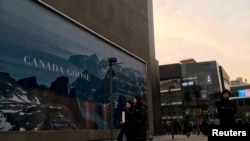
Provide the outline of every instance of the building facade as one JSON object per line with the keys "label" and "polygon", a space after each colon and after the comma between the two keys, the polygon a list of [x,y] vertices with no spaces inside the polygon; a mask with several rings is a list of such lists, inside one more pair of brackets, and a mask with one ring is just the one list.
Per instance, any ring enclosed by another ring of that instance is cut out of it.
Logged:
{"label": "building facade", "polygon": [[[187,63],[183,62],[180,64],[176,64],[164,65],[160,66],[160,85],[162,100],[162,118],[163,122],[166,120],[176,119],[178,121],[186,120],[190,121],[194,123],[200,123],[204,119],[214,122],[217,118],[215,104],[215,102],[219,100],[221,91],[229,86],[229,77],[223,69],[216,61],[198,62],[189,62]],[[166,112],[168,109],[172,111],[172,113]],[[168,105],[165,101],[170,101]]]}
{"label": "building facade", "polygon": [[[1,24],[0,35],[1,46],[5,46],[10,49],[3,51],[6,47],[1,47],[1,58],[8,55],[9,60],[15,60],[14,57],[24,56],[19,59],[10,63],[5,60],[1,60],[6,64],[1,66],[1,79],[10,82],[21,84],[19,88],[25,91],[19,91],[24,97],[26,93],[38,94],[45,91],[47,95],[39,96],[44,102],[60,104],[66,106],[65,111],[61,111],[59,107],[49,106],[47,110],[54,110],[42,113],[38,117],[43,117],[46,124],[40,124],[39,120],[33,120],[38,127],[29,126],[30,121],[25,122],[21,119],[16,118],[7,110],[1,109],[1,113],[5,114],[7,123],[11,125],[15,124],[17,128],[7,127],[15,130],[12,132],[0,132],[0,140],[41,140],[52,141],[61,140],[96,140],[116,138],[120,130],[117,126],[118,121],[114,121],[114,128],[110,128],[109,118],[110,119],[108,107],[109,106],[108,99],[101,96],[99,94],[105,95],[110,94],[104,84],[108,84],[102,72],[97,70],[96,63],[106,65],[109,57],[117,57],[117,63],[123,63],[120,65],[114,66],[114,70],[123,72],[116,73],[114,80],[115,81],[114,87],[122,86],[117,84],[123,84],[129,87],[129,91],[125,88],[118,88],[113,93],[131,98],[137,94],[143,95],[145,101],[148,105],[148,115],[149,125],[148,134],[154,135],[161,134],[161,115],[160,110],[159,77],[158,62],[155,57],[152,0],[123,1],[111,0],[104,1],[94,0],[61,0],[60,2],[53,0],[23,1],[14,0],[1,2],[0,11]],[[135,79],[127,81],[117,81],[130,78],[130,76],[124,76],[121,74],[129,71],[121,71],[128,68],[133,75],[131,78],[142,74],[141,79]],[[82,80],[68,85],[74,77],[79,78]],[[10,51],[16,47],[21,47],[20,52]],[[76,101],[75,96],[82,98],[82,102]],[[99,90],[95,87],[100,84],[104,86]],[[25,70],[17,68],[20,64],[24,66]],[[32,103],[36,104],[40,102],[32,98]],[[89,84],[90,80],[94,80],[95,84]],[[24,110],[21,114],[22,115],[30,110]],[[107,68],[98,69],[107,72]],[[54,80],[49,82],[54,76],[58,77]],[[71,123],[73,117],[77,122]],[[40,132],[41,126],[46,129]],[[30,68],[39,70],[32,72]],[[17,60],[23,60],[23,62],[17,63]],[[40,85],[39,82],[43,82],[46,85]],[[55,116],[49,116],[55,113],[59,114]],[[99,83],[100,77],[104,82]],[[10,9],[17,9],[12,13]],[[95,101],[102,101],[96,105]],[[66,69],[69,66],[75,69]],[[86,63],[89,59],[93,62]],[[13,70],[19,70],[20,74]],[[38,108],[44,108],[37,104]],[[84,85],[84,87],[78,86],[79,84]],[[74,56],[73,53],[80,53]],[[17,65],[12,65],[15,61]],[[51,86],[46,84],[51,82]],[[81,69],[88,70],[83,72]],[[48,70],[50,73],[43,72]],[[99,115],[92,114],[97,112]],[[32,83],[38,81],[38,84]],[[82,107],[79,108],[79,102]],[[96,98],[94,94],[98,94]],[[84,115],[84,119],[80,118]],[[19,132],[22,130],[26,132]],[[39,130],[35,132],[31,131]]]}
{"label": "building facade", "polygon": [[250,86],[245,80],[245,83],[241,77],[240,77],[235,80],[231,80],[230,83],[231,97],[230,99],[234,101],[237,105],[237,120],[242,120],[244,122],[249,122],[250,120]]}

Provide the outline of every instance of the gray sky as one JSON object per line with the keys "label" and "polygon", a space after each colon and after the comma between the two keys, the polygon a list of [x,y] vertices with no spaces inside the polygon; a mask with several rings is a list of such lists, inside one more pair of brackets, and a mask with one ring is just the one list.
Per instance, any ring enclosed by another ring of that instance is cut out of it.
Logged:
{"label": "gray sky", "polygon": [[198,62],[215,60],[223,67],[230,77],[230,80],[234,80],[238,77],[246,78],[250,83],[250,4],[250,0],[153,0],[155,41],[156,57],[160,65],[166,64],[177,63],[181,60],[191,58],[195,59]]}

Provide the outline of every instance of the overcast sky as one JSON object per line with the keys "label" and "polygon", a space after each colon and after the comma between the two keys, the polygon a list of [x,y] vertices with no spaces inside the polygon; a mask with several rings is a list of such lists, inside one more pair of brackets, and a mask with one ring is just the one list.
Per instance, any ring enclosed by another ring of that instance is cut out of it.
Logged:
{"label": "overcast sky", "polygon": [[211,61],[215,60],[223,67],[230,77],[230,80],[234,80],[238,77],[242,77],[244,81],[246,78],[250,84],[250,7],[250,0],[153,0],[154,23],[156,58],[159,62],[159,65],[177,63],[181,60],[192,58],[196,60],[196,62]]}

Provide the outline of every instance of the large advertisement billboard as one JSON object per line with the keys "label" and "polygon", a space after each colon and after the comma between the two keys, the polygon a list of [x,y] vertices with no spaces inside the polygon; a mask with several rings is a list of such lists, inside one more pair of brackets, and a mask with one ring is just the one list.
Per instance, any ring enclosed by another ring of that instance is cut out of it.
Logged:
{"label": "large advertisement billboard", "polygon": [[141,95],[146,101],[146,63],[90,31],[84,27],[48,8],[39,2],[31,0],[1,0],[0,3],[0,120],[0,131],[28,131],[51,130],[103,129],[110,129],[110,100],[109,65],[109,57],[117,57],[118,64],[113,65],[113,95],[114,99],[113,104],[114,113],[113,118],[114,128],[119,128],[119,124],[126,99],[131,99],[135,95]]}

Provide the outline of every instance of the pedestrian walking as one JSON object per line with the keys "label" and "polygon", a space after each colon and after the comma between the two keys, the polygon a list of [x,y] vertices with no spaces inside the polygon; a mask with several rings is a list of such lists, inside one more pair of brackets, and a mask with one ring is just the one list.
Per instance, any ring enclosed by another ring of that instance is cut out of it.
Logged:
{"label": "pedestrian walking", "polygon": [[122,127],[122,128],[118,136],[117,141],[133,141],[134,137],[134,105],[132,101],[131,100],[127,100],[125,105],[125,109],[124,114],[126,115],[122,118],[124,118],[121,123]]}
{"label": "pedestrian walking", "polygon": [[135,125],[134,132],[134,137],[135,137],[133,141],[147,141],[147,130],[148,126],[147,111],[147,105],[142,101],[142,97],[140,96],[134,96],[133,100],[134,104],[134,127]]}
{"label": "pedestrian walking", "polygon": [[229,101],[230,95],[230,91],[226,89],[227,90],[223,90],[221,94],[221,100],[217,102],[216,101],[216,105],[218,113],[218,117],[220,121],[220,127],[224,129],[230,129],[235,127],[236,123],[235,116],[237,112],[236,106],[234,102],[230,100]]}

